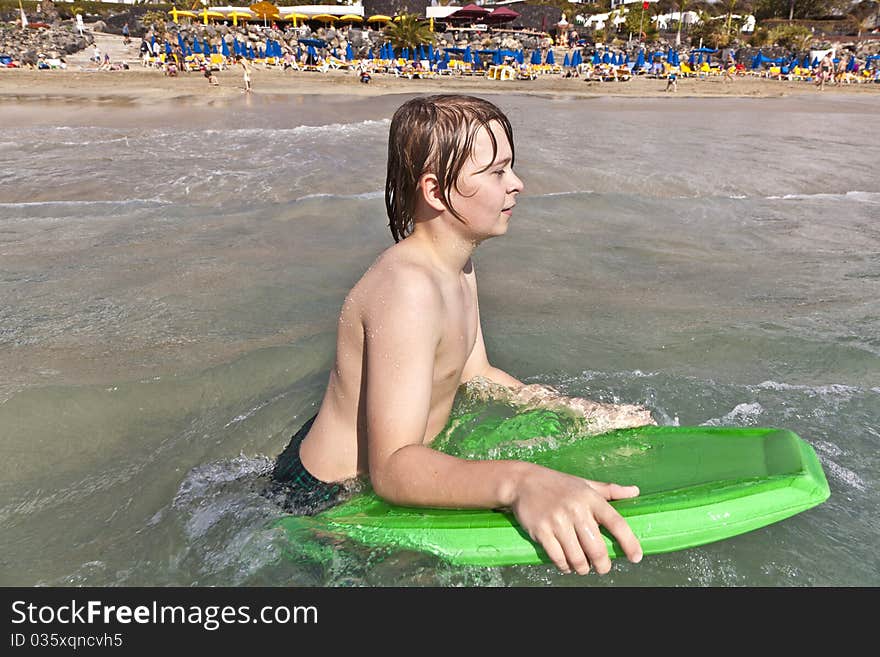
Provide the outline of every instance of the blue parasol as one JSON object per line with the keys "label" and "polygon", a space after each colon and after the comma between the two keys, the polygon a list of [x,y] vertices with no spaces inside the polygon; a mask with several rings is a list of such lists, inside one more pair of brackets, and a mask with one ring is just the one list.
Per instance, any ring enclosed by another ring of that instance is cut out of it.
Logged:
{"label": "blue parasol", "polygon": [[202,47],[204,55],[205,54],[210,54],[211,50],[207,37],[205,37],[203,43],[203,47]]}
{"label": "blue parasol", "polygon": [[171,55],[172,53],[172,49],[170,44],[167,40],[165,43],[165,54],[167,55]]}
{"label": "blue parasol", "polygon": [[226,41],[225,39],[221,41],[221,52],[224,57],[227,58],[230,56],[230,52]]}
{"label": "blue parasol", "polygon": [[605,51],[602,57],[602,63],[607,64],[611,64],[612,60],[610,53],[607,51]]}
{"label": "blue parasol", "polygon": [[354,55],[352,47],[350,41],[346,46],[346,53],[345,53],[347,62],[348,61],[350,61],[354,59]]}
{"label": "blue parasol", "polygon": [[477,53],[474,53],[473,58],[473,68],[476,70],[480,70],[482,67],[482,63]]}
{"label": "blue parasol", "polygon": [[370,47],[368,51],[367,57],[369,60],[373,60],[375,59],[374,54],[372,47]]}
{"label": "blue parasol", "polygon": [[463,58],[464,63],[472,63],[473,61],[473,55],[470,46],[468,45],[465,50]]}
{"label": "blue parasol", "polygon": [[548,51],[545,60],[545,64],[552,65],[556,64],[555,63],[555,59],[554,54],[552,49],[548,49]]}
{"label": "blue parasol", "polygon": [[193,52],[198,54],[202,54],[202,49],[201,44],[198,38],[195,38],[193,44]]}
{"label": "blue parasol", "polygon": [[530,60],[530,64],[534,65],[538,65],[541,63],[540,59],[540,55],[539,51],[536,49],[531,52],[533,53],[532,54]]}
{"label": "blue parasol", "polygon": [[405,46],[402,50],[401,54],[401,58],[407,61],[409,60],[409,48]]}
{"label": "blue parasol", "polygon": [[640,49],[637,56],[636,62],[634,68],[637,69],[642,69],[645,65],[645,61],[644,50]]}
{"label": "blue parasol", "polygon": [[181,34],[178,32],[177,36],[178,46],[182,49],[180,50],[185,50],[185,43],[183,39]]}
{"label": "blue parasol", "polygon": [[598,52],[599,51],[594,51],[591,61],[592,65],[597,65],[601,63],[601,57]]}
{"label": "blue parasol", "polygon": [[566,67],[571,67],[572,65],[568,53],[566,53],[564,57],[563,66]]}

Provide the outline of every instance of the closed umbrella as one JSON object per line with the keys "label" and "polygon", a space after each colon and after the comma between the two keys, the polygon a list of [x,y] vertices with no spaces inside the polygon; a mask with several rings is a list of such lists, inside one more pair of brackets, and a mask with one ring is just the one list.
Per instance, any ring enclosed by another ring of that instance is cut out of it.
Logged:
{"label": "closed umbrella", "polygon": [[225,39],[224,38],[221,42],[221,52],[224,57],[227,58],[230,56],[230,52],[228,46],[228,45]]}
{"label": "closed umbrella", "polygon": [[478,70],[482,68],[482,63],[477,53],[474,53],[473,58],[473,69]]}
{"label": "closed umbrella", "polygon": [[638,70],[645,67],[645,61],[644,50],[640,49],[637,56],[636,62],[634,68]]}
{"label": "closed umbrella", "polygon": [[568,53],[566,53],[564,57],[563,66],[566,67],[570,67],[571,65],[570,59]]}
{"label": "closed umbrella", "polygon": [[202,54],[202,48],[201,43],[198,38],[194,38],[193,47],[193,52],[198,54]]}
{"label": "closed umbrella", "polygon": [[347,61],[351,61],[354,59],[354,55],[352,47],[350,41],[346,46],[346,51],[345,55]]}
{"label": "closed umbrella", "polygon": [[533,53],[532,54],[530,60],[530,64],[534,65],[538,65],[541,63],[540,60],[540,55],[539,51],[536,49],[531,52]]}
{"label": "closed umbrella", "polygon": [[605,51],[602,57],[602,63],[606,64],[610,64],[612,60],[611,61],[611,56],[609,52]]}
{"label": "closed umbrella", "polygon": [[594,52],[591,59],[591,64],[595,66],[601,63],[601,57],[598,52],[599,51],[594,51]]}
{"label": "closed umbrella", "polygon": [[165,43],[165,54],[167,55],[171,55],[172,53],[172,49],[170,44],[167,40]]}
{"label": "closed umbrella", "polygon": [[463,61],[466,63],[473,63],[473,55],[470,46],[468,45],[465,50],[464,56],[463,57]]}
{"label": "closed umbrella", "polygon": [[554,65],[555,63],[555,59],[554,54],[552,49],[548,49],[548,51],[545,59],[545,63],[549,65]]}

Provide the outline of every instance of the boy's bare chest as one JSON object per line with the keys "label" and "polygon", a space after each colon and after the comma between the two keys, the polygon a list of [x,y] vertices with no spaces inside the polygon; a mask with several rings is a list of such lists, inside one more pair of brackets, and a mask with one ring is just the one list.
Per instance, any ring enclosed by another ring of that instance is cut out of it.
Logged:
{"label": "boy's bare chest", "polygon": [[435,380],[455,379],[456,384],[467,359],[473,349],[477,337],[478,319],[476,297],[467,282],[463,282],[458,288],[450,287],[443,290],[443,296],[445,305],[444,322],[435,358]]}

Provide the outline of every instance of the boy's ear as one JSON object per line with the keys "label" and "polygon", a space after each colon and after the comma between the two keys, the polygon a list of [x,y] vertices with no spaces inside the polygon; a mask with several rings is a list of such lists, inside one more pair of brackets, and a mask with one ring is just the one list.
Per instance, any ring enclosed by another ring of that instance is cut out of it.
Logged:
{"label": "boy's ear", "polygon": [[418,187],[420,192],[424,200],[430,207],[438,212],[444,211],[447,208],[441,194],[439,182],[436,175],[432,173],[425,173],[419,178]]}

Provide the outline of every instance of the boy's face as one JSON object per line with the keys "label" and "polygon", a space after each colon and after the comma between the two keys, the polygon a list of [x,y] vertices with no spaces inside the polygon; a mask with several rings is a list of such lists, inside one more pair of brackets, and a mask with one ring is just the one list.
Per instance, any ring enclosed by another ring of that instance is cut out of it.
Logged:
{"label": "boy's face", "polygon": [[478,241],[506,233],[517,195],[523,190],[523,184],[511,168],[512,151],[506,135],[501,125],[494,121],[489,124],[497,144],[497,152],[494,158],[491,138],[485,129],[480,129],[475,138],[471,157],[462,169],[457,184],[450,192],[450,203],[460,215],[466,219],[468,227]]}

